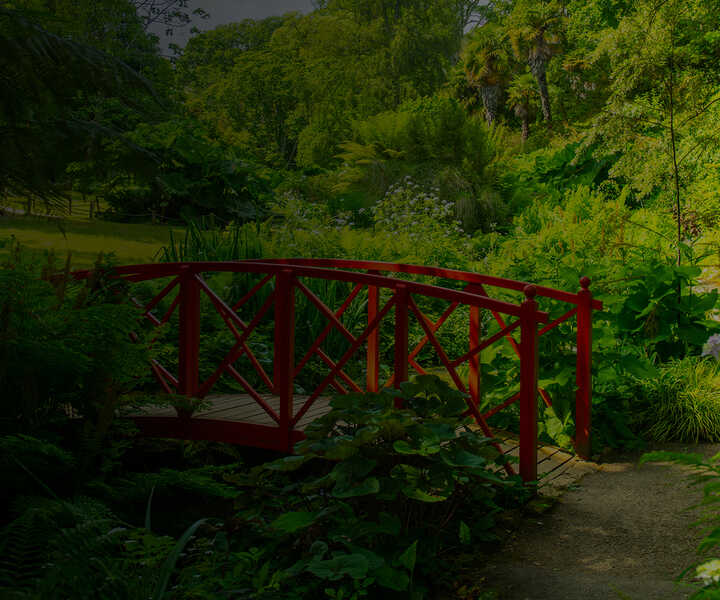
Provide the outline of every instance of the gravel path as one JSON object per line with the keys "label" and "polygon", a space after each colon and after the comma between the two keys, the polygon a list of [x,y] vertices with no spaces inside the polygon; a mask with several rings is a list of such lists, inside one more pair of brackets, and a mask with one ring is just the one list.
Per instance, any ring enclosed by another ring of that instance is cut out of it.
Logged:
{"label": "gravel path", "polygon": [[[638,454],[618,456],[602,464],[575,484],[544,514],[527,519],[506,543],[502,553],[492,558],[482,574],[493,587],[502,590],[501,600],[675,600],[687,598],[691,589],[674,581],[681,572],[697,560],[696,548],[701,536],[700,531],[692,526],[699,513],[687,509],[700,500],[701,489],[687,484],[687,469],[676,465],[637,464]],[[720,445],[687,446],[667,444],[653,449],[700,452],[710,456],[720,451]]]}

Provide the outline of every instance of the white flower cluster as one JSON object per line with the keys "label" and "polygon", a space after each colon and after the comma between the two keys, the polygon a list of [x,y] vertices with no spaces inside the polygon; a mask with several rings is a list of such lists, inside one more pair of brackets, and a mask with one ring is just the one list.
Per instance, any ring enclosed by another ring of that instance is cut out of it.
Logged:
{"label": "white flower cluster", "polygon": [[353,215],[353,211],[342,211],[337,214],[333,219],[333,223],[336,229],[340,230],[346,227],[353,227],[355,224]]}
{"label": "white flower cluster", "polygon": [[702,580],[706,584],[720,582],[720,559],[714,559],[697,566],[696,571],[697,577]]}
{"label": "white flower cluster", "polygon": [[708,339],[703,348],[702,355],[705,356],[713,356],[716,360],[720,358],[720,334],[712,334]]}
{"label": "white flower cluster", "polygon": [[463,234],[460,221],[455,219],[455,206],[453,202],[441,199],[439,195],[439,188],[434,187],[426,191],[408,175],[404,179],[390,187],[383,198],[372,209],[375,226],[380,229],[395,233],[402,232],[419,235],[424,232],[442,229],[446,233],[459,235]]}

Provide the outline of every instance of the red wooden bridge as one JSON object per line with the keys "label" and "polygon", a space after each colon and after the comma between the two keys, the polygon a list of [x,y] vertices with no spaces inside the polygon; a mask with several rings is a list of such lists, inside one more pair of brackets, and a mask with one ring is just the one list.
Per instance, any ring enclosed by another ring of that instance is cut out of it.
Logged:
{"label": "red wooden bridge", "polygon": [[[144,319],[161,328],[178,312],[177,367],[166,368],[157,357],[151,361],[152,372],[166,393],[208,399],[211,408],[194,412],[162,408],[133,418],[145,435],[219,441],[287,451],[302,437],[305,424],[328,411],[328,394],[373,391],[408,380],[410,370],[425,374],[419,356],[424,349],[435,353],[435,363],[441,365],[459,390],[467,393],[467,415],[472,417],[486,435],[493,437],[488,418],[518,402],[520,414],[519,472],[525,482],[537,479],[537,426],[538,398],[550,406],[551,400],[546,391],[538,387],[538,338],[562,323],[574,318],[576,359],[575,448],[580,457],[590,453],[592,312],[603,305],[592,298],[587,277],[580,280],[580,291],[573,293],[511,280],[444,268],[366,261],[319,259],[266,259],[228,262],[169,263],[117,267],[116,275],[130,284],[155,282],[151,300],[135,300]],[[519,391],[492,408],[481,412],[480,352],[497,343],[509,343],[519,360]],[[202,311],[218,314],[231,334],[232,342],[221,362],[209,371],[201,362],[202,324],[209,316]],[[439,338],[439,331],[452,315],[466,317],[467,352],[450,358]],[[302,298],[327,321],[313,343],[296,338],[296,308]],[[295,380],[312,359],[320,360],[327,372],[315,389],[296,395]],[[320,280],[342,283],[349,292],[339,307],[330,307],[310,288]],[[210,287],[223,273],[245,278],[241,297],[232,303],[223,299],[224,291]],[[248,339],[262,327],[266,333],[271,326],[274,338],[271,361],[259,359]],[[381,380],[381,327],[393,327],[392,367]],[[538,300],[544,297],[567,304],[568,311],[550,322],[548,313],[538,309]],[[322,347],[333,331],[345,338],[347,349],[338,357],[330,357]],[[231,378],[245,390],[244,394],[212,394],[222,376]],[[352,330],[343,320],[350,307],[362,304],[363,322]],[[348,375],[346,367],[360,357],[363,362],[364,382],[360,383]],[[487,290],[520,292],[523,299],[513,302],[492,298]],[[500,330],[482,338],[482,314],[491,315]],[[438,318],[431,319],[420,310],[422,302],[445,306]],[[419,324],[422,337],[412,346],[410,338],[411,318]],[[457,289],[437,285],[437,281],[451,281]],[[89,277],[89,272],[77,272],[77,278]],[[418,282],[419,278],[432,278],[433,283]],[[242,356],[246,368],[237,366]],[[271,374],[264,368],[272,363]]]}

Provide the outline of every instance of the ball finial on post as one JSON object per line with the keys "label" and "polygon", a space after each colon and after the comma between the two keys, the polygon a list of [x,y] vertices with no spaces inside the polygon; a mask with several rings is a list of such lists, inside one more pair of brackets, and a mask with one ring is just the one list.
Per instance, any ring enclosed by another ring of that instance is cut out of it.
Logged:
{"label": "ball finial on post", "polygon": [[590,286],[591,280],[587,276],[583,276],[580,280],[580,284],[583,290],[588,290],[589,286]]}
{"label": "ball finial on post", "polygon": [[530,284],[526,286],[525,286],[523,290],[525,295],[527,299],[532,300],[534,299],[537,294],[537,290],[536,286]]}

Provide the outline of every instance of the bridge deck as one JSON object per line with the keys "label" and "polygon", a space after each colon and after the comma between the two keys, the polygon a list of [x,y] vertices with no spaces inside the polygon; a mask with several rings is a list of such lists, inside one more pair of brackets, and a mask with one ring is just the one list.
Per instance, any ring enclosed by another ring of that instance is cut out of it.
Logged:
{"label": "bridge deck", "polygon": [[[273,427],[278,425],[261,406],[248,394],[223,394],[210,396],[206,400],[207,407],[202,408],[193,414],[193,419],[206,419],[218,421],[245,423]],[[303,431],[308,423],[330,411],[329,398],[319,396],[294,428]],[[135,417],[176,417],[176,412],[174,408],[165,406],[155,407],[150,406],[128,416]],[[279,397],[267,394],[260,394],[264,401],[279,415]],[[293,396],[294,408],[293,413],[298,412],[307,400],[308,396]]]}
{"label": "bridge deck", "polygon": [[[277,432],[277,424],[253,398],[246,394],[225,394],[209,396],[206,400],[206,406],[194,413],[190,423],[200,426],[198,434],[183,436],[193,439],[202,439],[202,431],[209,431],[212,439],[216,439],[212,433],[213,429],[223,431],[217,441],[238,441],[243,439],[246,428],[252,434],[258,426],[268,434]],[[548,445],[539,444],[537,453],[539,484],[544,493],[554,495],[556,490],[565,488],[586,472],[590,464],[563,449]],[[171,407],[147,407],[140,411],[127,416],[134,418],[148,433],[160,435],[178,421],[175,409]],[[302,432],[308,423],[330,411],[330,397],[319,397],[295,427],[296,432]],[[519,442],[517,434],[496,429],[495,435],[505,453],[512,456],[519,456]],[[267,394],[262,396],[264,401],[279,414],[279,397]],[[300,410],[306,401],[308,396],[294,396],[294,413]],[[269,440],[268,447],[275,447],[274,443]]]}

